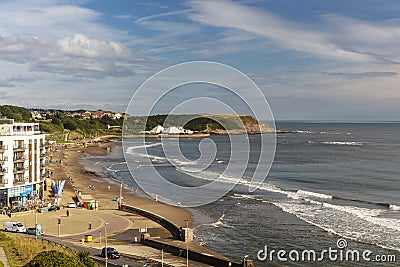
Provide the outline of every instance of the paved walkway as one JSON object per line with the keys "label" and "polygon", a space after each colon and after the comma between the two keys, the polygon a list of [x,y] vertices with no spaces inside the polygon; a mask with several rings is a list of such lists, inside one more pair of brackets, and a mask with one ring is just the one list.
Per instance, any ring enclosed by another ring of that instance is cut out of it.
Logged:
{"label": "paved walkway", "polygon": [[0,247],[0,260],[3,264],[5,267],[9,267],[8,260],[4,251],[3,247]]}
{"label": "paved walkway", "polygon": [[[115,210],[104,210],[68,209],[71,212],[69,217],[66,216],[66,209],[42,213],[37,213],[37,222],[41,224],[46,236],[50,239],[54,241],[66,242],[78,250],[83,249],[90,251],[91,255],[97,256],[101,261],[100,252],[101,248],[105,246],[104,227],[107,222],[108,245],[115,248],[126,256],[119,260],[111,260],[109,261],[120,266],[123,264],[131,265],[135,260],[143,263],[136,266],[142,266],[146,259],[150,261],[161,262],[162,258],[162,254],[160,250],[155,249],[133,242],[135,236],[140,238],[139,228],[147,228],[153,237],[158,236],[169,235],[169,233],[158,224],[148,219],[138,215]],[[18,221],[28,227],[34,227],[35,223],[35,212],[27,212],[15,215],[11,218],[4,215],[0,217],[0,224],[5,221]],[[169,253],[163,253],[164,263],[179,267],[187,266],[185,258],[175,256]],[[81,240],[89,233],[88,226],[89,221],[93,224],[90,233],[93,238],[93,242],[81,244]],[[191,260],[189,263],[191,267],[202,267],[209,266]],[[58,238],[58,229],[57,218],[61,217],[60,234]],[[2,259],[0,250],[0,260]]]}

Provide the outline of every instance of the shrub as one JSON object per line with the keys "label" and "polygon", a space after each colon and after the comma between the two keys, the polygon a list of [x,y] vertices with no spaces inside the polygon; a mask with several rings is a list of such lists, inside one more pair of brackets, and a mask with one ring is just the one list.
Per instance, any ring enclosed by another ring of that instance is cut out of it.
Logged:
{"label": "shrub", "polygon": [[81,251],[77,253],[77,257],[78,257],[80,262],[85,266],[90,267],[94,267],[98,266],[89,256],[89,252],[85,251]]}
{"label": "shrub", "polygon": [[51,251],[45,251],[38,254],[28,263],[23,266],[28,267],[84,267],[85,265],[78,260],[64,253],[53,250],[49,250]]}

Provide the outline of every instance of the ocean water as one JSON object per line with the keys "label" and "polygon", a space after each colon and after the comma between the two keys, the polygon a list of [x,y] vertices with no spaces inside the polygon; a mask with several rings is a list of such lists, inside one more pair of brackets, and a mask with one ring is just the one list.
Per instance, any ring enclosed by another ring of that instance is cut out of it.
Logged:
{"label": "ocean water", "polygon": [[[238,260],[247,254],[258,266],[399,266],[400,256],[400,123],[306,123],[282,122],[277,124],[278,133],[275,159],[267,178],[260,188],[251,194],[246,183],[257,165],[260,138],[256,135],[248,137],[251,147],[250,158],[247,162],[248,166],[239,184],[228,194],[212,203],[191,209],[198,219],[194,230],[196,241],[222,254]],[[207,184],[225,170],[230,159],[230,139],[226,136],[211,136],[217,150],[210,165],[202,171],[191,172],[192,165],[177,158],[166,157],[160,139],[146,139],[145,143],[139,139],[124,140],[127,145],[127,160],[134,160],[136,166],[133,170],[134,177],[145,177],[149,175],[149,168],[155,167],[157,171],[173,183],[189,187]],[[315,250],[317,253],[330,248],[339,250],[337,241],[341,238],[347,241],[347,249],[363,251],[371,249],[373,255],[395,255],[398,263],[382,263],[361,261],[329,260],[326,256],[322,262],[280,261],[275,255],[272,260],[257,260],[257,253],[264,248],[289,251]],[[87,156],[82,162],[86,168],[112,178],[116,181],[122,180],[128,188],[135,188],[136,184],[127,167],[121,146],[116,146],[108,156],[104,157]],[[183,155],[192,160],[199,158],[201,154],[198,147],[201,139],[180,139],[179,148]],[[179,196],[179,192],[164,192],[161,186],[153,183],[154,191],[158,193],[160,199],[167,199],[173,194]],[[234,182],[234,173],[229,177],[225,177],[226,183]]]}

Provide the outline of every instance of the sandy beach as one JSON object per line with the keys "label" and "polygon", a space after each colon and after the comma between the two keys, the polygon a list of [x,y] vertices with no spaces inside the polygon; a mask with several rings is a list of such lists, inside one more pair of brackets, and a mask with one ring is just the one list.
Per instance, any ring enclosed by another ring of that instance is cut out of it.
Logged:
{"label": "sandy beach", "polygon": [[[113,201],[114,198],[119,196],[120,190],[120,186],[111,181],[108,184],[106,177],[100,177],[94,173],[86,171],[79,162],[79,159],[87,154],[99,156],[103,156],[107,155],[109,147],[114,146],[112,141],[107,143],[101,143],[96,146],[83,147],[82,145],[71,145],[64,148],[59,147],[57,152],[53,152],[53,162],[50,167],[53,174],[51,178],[56,180],[71,177],[72,183],[67,181],[63,195],[60,204],[64,204],[73,200],[75,196],[72,185],[82,193],[82,195],[88,194],[94,197],[99,203],[99,209],[116,209],[118,204],[117,201]],[[123,188],[122,194],[123,196],[123,203],[137,207],[160,215],[179,226],[186,226],[185,220],[189,220],[190,226],[194,220],[191,212],[183,208],[172,206],[143,197],[135,195],[134,191]],[[89,189],[89,186],[93,186],[96,190]],[[60,158],[62,163],[59,162]]]}

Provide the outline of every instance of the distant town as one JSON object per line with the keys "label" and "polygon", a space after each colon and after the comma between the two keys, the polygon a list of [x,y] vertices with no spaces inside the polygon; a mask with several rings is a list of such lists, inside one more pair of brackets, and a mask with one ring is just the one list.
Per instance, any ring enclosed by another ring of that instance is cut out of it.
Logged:
{"label": "distant town", "polygon": [[58,113],[63,113],[65,116],[73,118],[92,119],[101,119],[105,116],[108,116],[110,118],[115,120],[123,118],[123,114],[119,112],[106,111],[100,110],[82,110],[70,111],[50,109],[29,109],[31,113],[33,119],[38,120],[45,120],[53,116]]}

